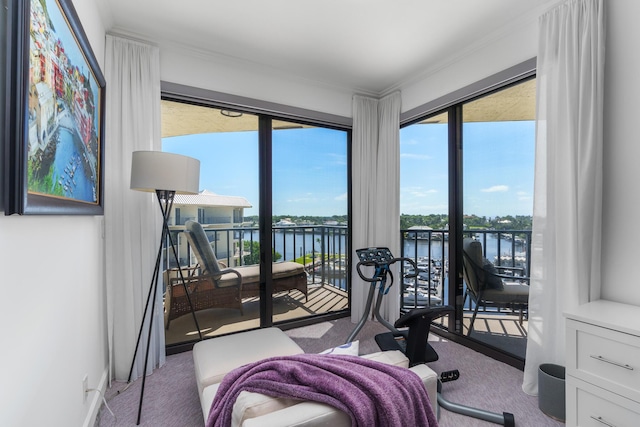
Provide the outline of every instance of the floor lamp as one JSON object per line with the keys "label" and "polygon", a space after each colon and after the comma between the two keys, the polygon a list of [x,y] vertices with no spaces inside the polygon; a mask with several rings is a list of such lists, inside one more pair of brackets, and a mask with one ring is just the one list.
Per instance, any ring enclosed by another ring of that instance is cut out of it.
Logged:
{"label": "floor lamp", "polygon": [[148,330],[147,343],[137,419],[136,424],[139,426],[144,392],[154,315],[162,255],[163,244],[167,238],[177,266],[177,270],[185,290],[199,336],[202,340],[201,333],[192,303],[188,293],[175,246],[168,226],[168,222],[173,204],[175,194],[197,194],[199,189],[200,161],[193,158],[175,154],[157,151],[135,151],[132,156],[131,179],[130,189],[147,192],[155,192],[159,203],[163,218],[161,237],[154,269],[129,374],[128,382],[130,382],[145,323],[149,306],[151,306],[151,313],[148,319]]}

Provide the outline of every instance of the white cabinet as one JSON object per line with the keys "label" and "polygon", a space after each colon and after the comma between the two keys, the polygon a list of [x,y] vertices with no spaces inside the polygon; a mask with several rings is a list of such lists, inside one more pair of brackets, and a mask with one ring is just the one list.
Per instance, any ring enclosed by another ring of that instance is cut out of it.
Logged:
{"label": "white cabinet", "polygon": [[623,427],[640,427],[640,307],[608,301],[599,300],[581,306],[565,313],[567,319],[566,414],[566,426]]}

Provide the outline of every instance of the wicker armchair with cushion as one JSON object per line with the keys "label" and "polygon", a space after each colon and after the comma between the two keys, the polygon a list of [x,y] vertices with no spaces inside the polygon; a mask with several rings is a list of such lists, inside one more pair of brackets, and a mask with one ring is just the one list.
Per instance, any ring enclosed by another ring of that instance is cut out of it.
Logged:
{"label": "wicker armchair with cushion", "polygon": [[475,306],[469,329],[468,335],[472,332],[477,313],[480,305],[487,306],[508,307],[514,310],[518,310],[520,325],[523,321],[523,313],[528,307],[529,290],[528,277],[499,274],[496,267],[483,257],[482,243],[470,238],[465,238],[463,244],[463,274],[467,289],[465,293],[464,302],[469,295]]}
{"label": "wicker armchair with cushion", "polygon": [[181,267],[186,287],[182,282],[176,269],[163,272],[167,286],[167,291],[165,295],[165,327],[169,329],[170,321],[192,311],[189,302],[189,298],[194,311],[216,308],[231,308],[238,309],[243,315],[242,300],[242,277],[238,271],[232,268],[228,268],[217,261],[209,242],[200,224],[195,223],[200,227],[200,232],[193,233],[188,228],[185,232],[188,241],[196,256],[198,264],[194,266]]}
{"label": "wicker armchair with cushion", "polygon": [[[186,273],[185,280],[195,311],[213,308],[235,308],[240,310],[242,315],[242,299],[252,297],[258,297],[260,289],[260,270],[258,265],[243,266],[228,268],[218,261],[202,226],[197,222],[188,220],[185,224],[185,234],[198,262],[197,266],[181,268]],[[302,265],[294,262],[273,263],[272,276],[274,293],[293,290],[298,290],[307,296],[307,275]],[[166,318],[165,322],[167,329],[171,320],[190,312],[190,308],[180,278],[176,277],[170,277],[164,282],[169,284],[166,298],[165,296]]]}

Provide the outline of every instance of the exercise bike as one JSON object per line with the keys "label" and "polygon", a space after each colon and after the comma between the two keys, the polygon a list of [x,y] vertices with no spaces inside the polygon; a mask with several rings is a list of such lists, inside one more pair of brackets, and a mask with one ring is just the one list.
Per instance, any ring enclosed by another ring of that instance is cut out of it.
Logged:
{"label": "exercise bike", "polygon": [[[418,269],[414,260],[404,257],[397,258],[393,256],[390,250],[384,247],[374,247],[355,250],[359,260],[356,269],[361,280],[371,283],[363,316],[345,342],[352,342],[365,324],[369,317],[377,285],[378,290],[374,310],[374,317],[391,332],[376,335],[375,340],[382,351],[399,350],[405,354],[409,360],[410,366],[431,362],[438,360],[438,355],[427,340],[432,321],[440,317],[455,312],[452,306],[438,306],[414,309],[403,315],[392,325],[380,315],[380,307],[384,296],[388,294],[393,284],[394,279],[391,266],[397,262],[408,262],[413,268],[414,274],[403,274],[402,278],[413,278],[418,276]],[[453,370],[441,373],[438,383],[437,401],[439,406],[449,411],[509,427],[515,427],[515,419],[513,414],[506,412],[499,414],[451,402],[445,399],[442,394],[442,383],[459,379],[459,370]],[[372,276],[365,276],[362,271],[362,267],[374,267],[374,272]],[[386,284],[389,277],[390,282]],[[408,328],[402,330],[397,328]]]}

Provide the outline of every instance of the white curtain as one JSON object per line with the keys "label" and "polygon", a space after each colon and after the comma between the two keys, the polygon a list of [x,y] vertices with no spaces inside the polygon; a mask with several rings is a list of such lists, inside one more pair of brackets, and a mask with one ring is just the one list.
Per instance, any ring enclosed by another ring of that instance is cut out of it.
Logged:
{"label": "white curtain", "polygon": [[529,327],[523,390],[530,394],[537,394],[537,373],[540,363],[565,364],[565,323],[563,311],[599,298],[601,281],[602,182],[603,119],[604,13],[602,0],[569,0],[540,17],[537,77],[537,108],[536,153],[531,285],[529,305]]}
{"label": "white curtain", "polygon": [[[110,377],[119,380],[127,380],[148,294],[160,239],[162,220],[161,213],[155,194],[130,190],[131,162],[132,152],[138,150],[161,150],[159,48],[107,34],[105,56],[107,88],[106,98],[105,189],[105,238],[108,334],[109,341]],[[150,348],[147,374],[165,362],[162,290],[160,285],[154,300],[156,304]],[[141,338],[132,377],[132,381],[142,375],[147,344],[148,319]],[[152,313],[150,306],[146,317]]]}
{"label": "white curtain", "polygon": [[[401,103],[401,96],[398,91],[380,100],[368,97],[356,95],[353,99],[353,129],[352,170],[353,183],[352,190],[353,214],[352,237],[353,247],[352,256],[355,264],[357,260],[355,249],[374,246],[381,247],[388,247],[395,256],[400,256],[399,188],[399,122]],[[362,317],[370,285],[362,281],[354,270],[352,277],[352,302],[351,319],[355,323]],[[397,281],[383,300],[381,315],[387,320],[392,322],[399,317],[400,292],[401,286],[398,273],[393,275]]]}

